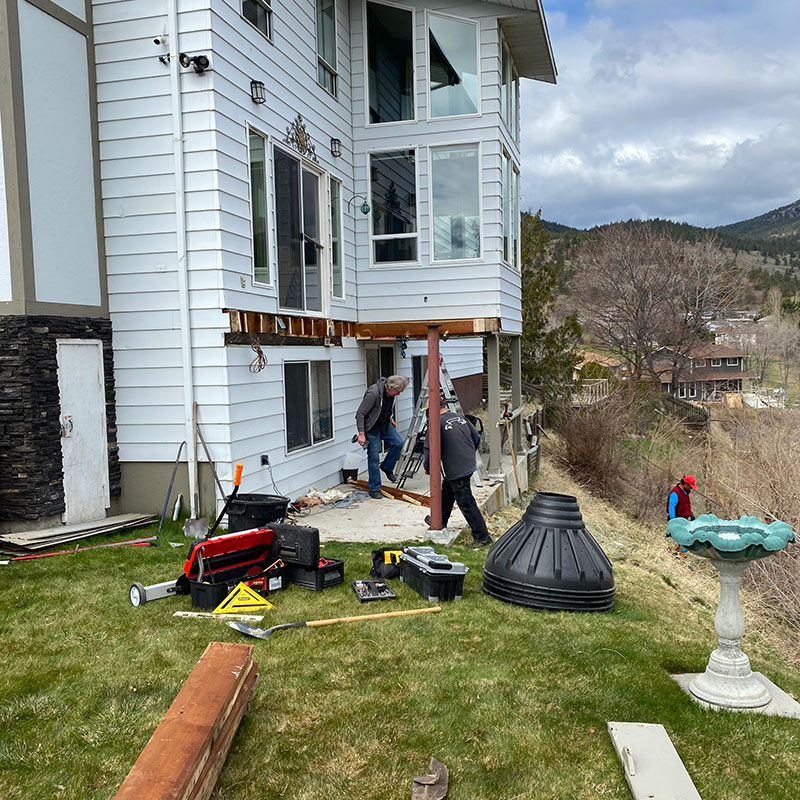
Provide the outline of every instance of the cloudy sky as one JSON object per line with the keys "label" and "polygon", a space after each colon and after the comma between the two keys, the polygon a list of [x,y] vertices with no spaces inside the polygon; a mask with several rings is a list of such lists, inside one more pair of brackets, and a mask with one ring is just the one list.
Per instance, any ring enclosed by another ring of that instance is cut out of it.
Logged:
{"label": "cloudy sky", "polygon": [[543,218],[580,228],[630,218],[662,217],[706,227],[739,221],[800,199],[800,2],[796,0],[543,0],[558,71],[558,85],[522,80],[522,208],[542,208]]}

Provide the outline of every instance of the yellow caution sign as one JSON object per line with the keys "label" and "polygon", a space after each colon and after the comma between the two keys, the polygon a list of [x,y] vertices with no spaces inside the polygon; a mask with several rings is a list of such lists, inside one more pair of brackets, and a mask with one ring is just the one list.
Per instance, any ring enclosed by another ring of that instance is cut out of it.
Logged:
{"label": "yellow caution sign", "polygon": [[259,608],[271,609],[274,606],[244,583],[239,583],[219,605],[218,607],[213,610],[214,614],[243,612]]}

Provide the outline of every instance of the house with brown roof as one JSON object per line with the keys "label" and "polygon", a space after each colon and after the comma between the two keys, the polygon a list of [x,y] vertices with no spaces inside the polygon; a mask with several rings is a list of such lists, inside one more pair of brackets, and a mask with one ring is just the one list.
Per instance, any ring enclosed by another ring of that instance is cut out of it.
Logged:
{"label": "house with brown roof", "polygon": [[700,346],[692,350],[687,358],[683,359],[684,364],[677,379],[677,392],[673,386],[673,371],[664,364],[666,368],[660,371],[661,390],[683,399],[702,401],[722,401],[724,394],[732,392],[746,392],[750,390],[751,381],[757,375],[745,369],[745,354],[742,349],[727,345],[708,344]]}

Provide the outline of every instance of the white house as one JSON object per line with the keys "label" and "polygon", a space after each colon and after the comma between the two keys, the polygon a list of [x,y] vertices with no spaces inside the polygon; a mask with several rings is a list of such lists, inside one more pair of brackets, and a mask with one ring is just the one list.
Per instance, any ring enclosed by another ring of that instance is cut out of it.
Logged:
{"label": "white house", "polygon": [[[439,325],[443,352],[465,406],[478,402],[485,341],[491,401],[499,397],[498,336],[511,336],[516,385],[519,381],[520,285],[519,258],[519,78],[556,82],[545,18],[537,0],[380,2],[352,0],[8,0],[0,7],[0,69],[11,77],[0,85],[0,347],[0,525],[93,519],[114,511],[159,509],[181,441],[191,445],[193,407],[224,485],[237,461],[245,463],[243,491],[296,494],[336,483],[354,431],[354,412],[369,381],[394,372],[421,379],[428,326]],[[186,446],[179,481],[185,494],[194,492],[192,447]],[[200,481],[205,508],[220,502],[204,464]],[[409,390],[399,397],[399,429],[410,418],[413,396]]]}

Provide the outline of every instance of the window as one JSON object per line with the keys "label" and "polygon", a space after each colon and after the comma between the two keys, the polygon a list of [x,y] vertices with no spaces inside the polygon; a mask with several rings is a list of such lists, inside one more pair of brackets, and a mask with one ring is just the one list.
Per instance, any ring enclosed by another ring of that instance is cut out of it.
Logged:
{"label": "window", "polygon": [[331,177],[330,182],[330,250],[331,272],[331,286],[332,296],[337,299],[344,299],[344,281],[342,257],[342,216],[341,209],[342,187],[341,182]]}
{"label": "window", "polygon": [[477,144],[463,145],[431,148],[433,239],[433,260],[476,259],[481,257],[479,148]]}
{"label": "window", "polygon": [[511,235],[512,237],[511,226],[512,207],[510,202],[511,188],[511,161],[509,156],[503,151],[502,158],[502,184],[501,188],[502,194],[501,201],[503,224],[503,260],[509,263],[510,259]]}
{"label": "window", "polygon": [[272,15],[271,6],[269,0],[242,0],[242,15],[268,39],[272,40]]}
{"label": "window", "polygon": [[287,450],[291,452],[333,438],[333,418],[332,407],[330,361],[310,361],[306,362],[284,362],[284,395],[285,401]]}
{"label": "window", "polygon": [[690,384],[689,387],[689,392],[688,390],[689,397],[693,398],[696,397],[697,393],[696,386],[695,384]]}
{"label": "window", "polygon": [[520,182],[520,174],[515,166],[513,172],[512,188],[513,206],[513,242],[512,263],[517,269],[521,269],[521,258],[520,243],[521,223],[520,210],[519,206],[520,200],[519,190]]}
{"label": "window", "polygon": [[518,141],[519,136],[518,123],[518,100],[519,78],[512,59],[510,50],[504,36],[501,33],[501,114],[507,128],[512,135],[514,141]]}
{"label": "window", "polygon": [[726,360],[726,365],[728,366],[732,366],[736,367],[739,366],[739,360],[738,358],[734,358],[728,357]]}
{"label": "window", "polygon": [[685,384],[681,384],[679,385],[678,394],[679,398],[685,398],[687,394],[687,389]]}
{"label": "window", "polygon": [[417,261],[416,172],[416,150],[401,150],[370,154],[370,175],[372,218],[373,258],[375,263]]}
{"label": "window", "polygon": [[367,1],[367,30],[369,109],[369,123],[382,123],[414,119],[414,40],[412,11]]}
{"label": "window", "polygon": [[706,366],[706,360],[704,359],[695,359],[693,362],[693,366],[696,367],[702,368]]}
{"label": "window", "polygon": [[478,96],[479,86],[477,40],[477,27],[476,23],[460,21],[450,18],[431,15],[428,24],[430,114],[431,118],[474,114],[478,113]]}
{"label": "window", "polygon": [[519,143],[519,77],[515,67],[512,70],[512,81],[510,87],[510,114],[511,130],[514,141]]}
{"label": "window", "polygon": [[274,153],[274,181],[276,236],[278,263],[278,297],[280,307],[293,310],[322,312],[321,266],[323,261],[322,226],[323,221],[320,214],[320,176],[303,164],[301,160],[276,147]]}
{"label": "window", "polygon": [[712,358],[711,361],[711,366],[714,367],[720,367],[721,365],[721,358],[717,358],[717,359]]}
{"label": "window", "polygon": [[267,166],[265,141],[263,137],[251,130],[249,134],[249,152],[250,164],[249,168],[250,182],[252,229],[253,282],[260,284],[270,284],[269,251],[269,242],[268,233],[269,225],[267,209]]}
{"label": "window", "polygon": [[337,92],[336,77],[336,32],[335,17],[336,11],[335,0],[316,0],[317,24],[318,83],[335,97]]}

